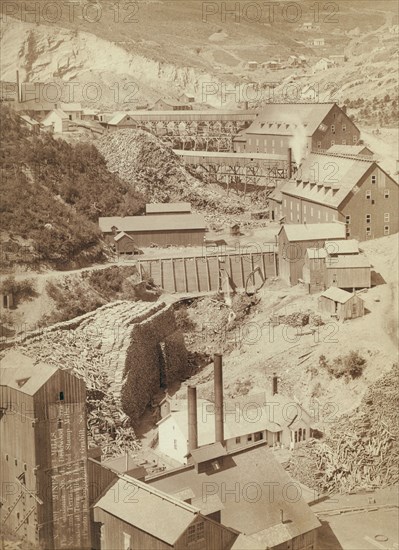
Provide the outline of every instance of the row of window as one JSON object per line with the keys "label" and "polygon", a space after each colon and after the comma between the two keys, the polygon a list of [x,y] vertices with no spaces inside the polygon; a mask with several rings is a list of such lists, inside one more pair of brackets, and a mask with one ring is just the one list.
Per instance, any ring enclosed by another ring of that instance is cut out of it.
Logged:
{"label": "row of window", "polygon": [[[390,194],[390,193],[389,189],[385,189],[384,192],[384,198],[389,198]],[[367,190],[366,193],[366,199],[371,199],[371,190]],[[373,181],[373,178],[375,178],[375,176],[372,176],[372,183],[375,184],[376,182],[376,180]]]}
{"label": "row of window", "polygon": [[[16,458],[14,458],[14,462],[15,466],[18,466],[18,459]],[[7,454],[5,454],[5,459],[8,463],[9,459],[9,455]],[[25,462],[24,465],[23,463],[24,471],[27,471],[27,465]]]}
{"label": "row of window", "polygon": [[[246,438],[247,442],[252,442],[254,439],[254,443],[255,442],[262,440],[263,440],[264,436],[263,432],[256,432],[258,433],[247,435]],[[243,438],[241,437],[236,437],[235,441],[237,445],[241,443]]]}
{"label": "row of window", "polygon": [[[390,213],[384,213],[384,221],[385,223],[389,223],[390,221]],[[348,226],[351,222],[351,217],[350,215],[346,215],[345,217],[345,221]],[[370,214],[366,214],[366,223],[369,224],[371,223],[371,216]]]}
{"label": "row of window", "polygon": [[[350,145],[350,140],[343,139],[341,144],[344,145]],[[358,140],[358,138],[355,134],[352,139],[354,145],[355,144],[356,144]],[[323,142],[319,141],[317,143],[317,148],[320,149],[321,149],[322,145],[322,143]],[[333,146],[337,143],[336,142],[335,140],[331,140],[331,146]]]}
{"label": "row of window", "polygon": [[[332,221],[336,221],[337,217],[335,213],[333,213],[325,212],[325,221],[327,222]],[[306,210],[304,208],[303,223],[307,223]],[[317,215],[317,220],[321,220],[322,216],[320,210],[318,210]],[[294,221],[294,217],[293,212],[290,212],[290,221]],[[299,215],[297,215],[297,220],[296,218],[297,223],[301,223]],[[313,209],[311,206],[310,213],[311,218],[313,215]]]}

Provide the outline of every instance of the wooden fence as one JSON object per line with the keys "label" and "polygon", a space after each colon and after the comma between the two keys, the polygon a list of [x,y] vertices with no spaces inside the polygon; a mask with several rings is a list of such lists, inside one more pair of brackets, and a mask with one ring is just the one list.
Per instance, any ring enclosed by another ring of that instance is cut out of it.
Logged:
{"label": "wooden fence", "polygon": [[[244,288],[250,274],[259,266],[266,279],[277,276],[277,252],[262,252],[261,253],[206,255],[199,257],[179,257],[165,259],[143,260],[138,260],[137,265],[141,275],[146,275],[152,278],[155,284],[169,292],[182,293],[217,291],[219,287],[219,272],[221,268],[225,270],[238,288]],[[248,283],[256,285],[255,276],[251,277]]]}

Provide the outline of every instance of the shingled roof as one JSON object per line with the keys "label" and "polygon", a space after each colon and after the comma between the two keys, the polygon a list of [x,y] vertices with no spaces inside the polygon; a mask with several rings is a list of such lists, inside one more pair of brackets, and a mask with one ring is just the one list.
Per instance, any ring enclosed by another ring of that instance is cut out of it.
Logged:
{"label": "shingled roof", "polygon": [[311,103],[283,104],[271,103],[264,106],[261,112],[251,125],[246,131],[247,134],[293,135],[297,130],[298,126],[303,127],[307,136],[311,137],[334,106],[334,103]]}
{"label": "shingled roof", "polygon": [[[326,153],[311,153],[302,163],[299,171],[300,175],[300,179],[292,180],[288,181],[281,189],[282,193],[288,195],[304,199],[316,203],[338,208],[339,206],[363,177],[377,165],[371,158],[359,157],[340,156]],[[385,177],[389,177],[385,172]]]}

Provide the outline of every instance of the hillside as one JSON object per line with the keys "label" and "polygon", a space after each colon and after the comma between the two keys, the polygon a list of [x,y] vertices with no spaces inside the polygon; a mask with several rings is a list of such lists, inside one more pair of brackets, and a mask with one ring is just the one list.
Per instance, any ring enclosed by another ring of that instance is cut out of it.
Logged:
{"label": "hillside", "polygon": [[1,239],[4,253],[2,259],[3,267],[16,264],[41,265],[46,264],[63,268],[102,261],[107,255],[97,224],[98,215],[119,215],[139,213],[143,208],[145,198],[108,171],[104,160],[95,147],[87,144],[72,146],[61,140],[56,140],[49,134],[31,135],[14,112],[1,106],[0,115],[2,123],[0,164],[2,173],[2,198],[0,207],[2,232]]}
{"label": "hillside", "polygon": [[[276,82],[280,101],[284,96],[284,84],[297,79],[303,88],[316,84],[319,89],[319,101],[334,98],[340,101],[364,97],[364,84],[370,89],[370,94],[383,97],[387,92],[394,95],[397,45],[396,36],[388,31],[395,22],[396,4],[388,1],[379,2],[378,9],[371,1],[318,5],[318,13],[312,0],[302,1],[297,14],[292,14],[282,2],[277,5],[273,15],[263,4],[251,9],[244,3],[226,2],[213,4],[182,0],[156,0],[123,5],[103,3],[101,8],[84,9],[83,3],[76,3],[72,18],[66,4],[54,14],[38,14],[37,25],[31,16],[23,17],[22,2],[16,2],[13,17],[4,18],[1,37],[3,55],[1,61],[2,80],[15,81],[15,70],[19,68],[22,79],[32,82],[53,82],[59,84],[66,100],[72,89],[67,83],[75,83],[71,100],[82,101],[85,105],[120,108],[133,108],[140,104],[151,102],[161,95],[175,97],[184,91],[194,94],[197,103],[207,102],[220,107],[222,87],[241,83],[240,94],[229,94],[222,104],[232,107],[235,103],[253,99],[254,95],[246,92],[250,83]],[[307,66],[299,69],[290,68],[280,71],[248,70],[248,61],[286,60],[291,55],[305,55]],[[345,53],[349,61],[342,66],[313,75],[312,66],[321,57]],[[217,93],[204,97],[203,88],[211,82],[217,84]],[[325,38],[325,46],[311,46],[312,39]],[[85,86],[91,83],[97,91],[88,93]],[[305,21],[312,24],[310,31],[303,28]]]}

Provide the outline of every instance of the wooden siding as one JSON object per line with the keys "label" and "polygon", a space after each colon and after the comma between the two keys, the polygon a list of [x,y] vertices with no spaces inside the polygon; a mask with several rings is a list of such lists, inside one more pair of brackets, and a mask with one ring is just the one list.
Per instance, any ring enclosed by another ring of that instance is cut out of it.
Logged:
{"label": "wooden siding", "polygon": [[114,241],[115,249],[116,247],[116,252],[119,254],[133,254],[136,248],[135,242],[126,236],[122,236],[118,241]]}
{"label": "wooden siding", "polygon": [[335,302],[331,299],[323,296],[321,296],[318,301],[318,306],[320,311],[324,312],[336,317],[341,321],[354,318],[360,317],[364,315],[364,303],[362,299],[358,296],[354,296],[347,301],[347,302],[343,304]]}
{"label": "wooden siding", "polygon": [[371,288],[371,269],[367,267],[355,268],[354,267],[340,268],[336,266],[327,267],[326,274],[326,287],[335,286],[344,289],[350,289]]}
{"label": "wooden siding", "polygon": [[[349,237],[362,241],[378,238],[384,236],[384,227],[389,226],[389,234],[393,234],[399,232],[399,220],[397,207],[399,199],[399,186],[378,166],[363,177],[359,182],[355,182],[358,188],[357,192],[351,192],[340,206],[341,221],[345,222],[346,216],[350,216],[350,222],[347,226]],[[384,214],[389,214],[389,222],[384,221]],[[371,215],[370,223],[366,222],[366,215]],[[372,176],[376,176],[376,183],[372,183]],[[385,197],[385,190],[389,191],[389,197]],[[365,228],[370,227],[370,234],[368,235]],[[371,198],[366,198],[367,191],[371,194]]]}
{"label": "wooden siding", "polygon": [[177,540],[174,546],[175,550],[187,550],[188,547],[191,550],[229,550],[238,536],[238,533],[210,519],[200,516],[195,519],[191,525],[204,521],[204,540],[188,544],[187,537],[187,531]]}
{"label": "wooden siding", "polygon": [[94,511],[94,521],[102,523],[101,532],[101,550],[124,550],[124,533],[131,536],[131,550],[138,550],[148,549],[155,550],[166,550],[174,547],[140,530],[118,518],[95,506]]}
{"label": "wooden siding", "polygon": [[278,240],[279,277],[292,285],[296,285],[299,279],[303,279],[303,268],[305,264],[306,248],[324,248],[325,242],[328,239],[322,239],[309,241],[289,242],[284,229],[282,229],[279,235]]}
{"label": "wooden siding", "polygon": [[[1,403],[11,403],[15,412],[8,412],[0,422],[0,431],[2,446],[8,455],[8,468],[2,469],[1,482],[10,482],[15,490],[21,493],[23,489],[16,483],[16,477],[25,472],[26,485],[44,502],[38,505],[31,497],[21,497],[6,521],[6,525],[15,531],[28,511],[27,507],[36,507],[26,522],[18,528],[17,534],[30,543],[35,544],[39,542],[48,549],[57,548],[61,549],[73,546],[83,549],[90,548],[90,528],[87,492],[88,484],[86,459],[87,455],[86,420],[86,395],[84,382],[66,371],[58,369],[33,396],[26,395],[22,391],[1,387]],[[1,513],[3,519],[8,507],[3,506]],[[63,400],[59,399],[63,391]],[[12,506],[12,494],[9,501]]]}
{"label": "wooden siding", "polygon": [[[347,145],[354,145],[360,138],[360,132],[358,129],[348,116],[336,105],[335,105],[324,119],[323,124],[327,126],[327,130],[324,132],[318,129],[315,132],[312,137],[312,149],[316,152],[318,148],[327,149],[331,146],[333,141],[338,145],[342,145],[345,140]],[[335,129],[333,134],[332,125],[334,125]],[[346,126],[346,130],[344,131],[344,126]],[[320,142],[320,147],[318,146]]]}
{"label": "wooden siding", "polygon": [[[218,257],[224,257],[224,268],[238,288],[244,288],[249,275],[258,266],[266,278],[276,277],[276,256],[274,252],[265,252],[257,254],[236,254],[216,256],[209,256],[148,260],[138,260],[138,268],[142,276],[145,272],[153,279],[155,283],[167,291],[181,293],[216,291],[219,287],[219,264]],[[254,281],[252,277],[248,283],[257,285],[261,282],[256,275]]]}
{"label": "wooden siding", "polygon": [[[166,230],[142,232],[132,232],[126,231],[127,234],[133,238],[138,247],[143,247],[150,246],[152,243],[162,247],[166,247],[170,245],[175,246],[202,246],[204,242],[205,232],[204,228],[197,230],[176,230],[174,231]],[[114,244],[113,235],[107,235],[106,240]]]}
{"label": "wooden siding", "polygon": [[324,258],[308,258],[306,254],[305,258],[305,262],[303,268],[303,281],[307,284],[309,293],[311,294],[320,292],[326,289],[326,283],[325,285],[326,278],[326,267]]}
{"label": "wooden siding", "polygon": [[275,546],[271,547],[271,550],[317,550],[317,528],[315,530],[305,533],[294,538],[282,544]]}
{"label": "wooden siding", "polygon": [[283,214],[286,223],[300,224],[307,223],[329,223],[334,221],[338,221],[339,215],[337,209],[317,203],[312,201],[290,196],[282,190],[283,202]]}

